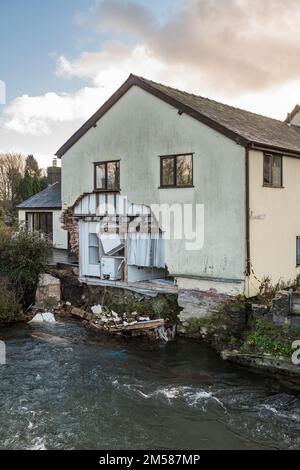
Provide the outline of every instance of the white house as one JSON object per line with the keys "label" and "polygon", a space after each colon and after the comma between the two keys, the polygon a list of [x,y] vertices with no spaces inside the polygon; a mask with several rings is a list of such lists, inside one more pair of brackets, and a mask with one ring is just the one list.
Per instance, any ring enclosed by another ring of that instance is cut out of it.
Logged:
{"label": "white house", "polygon": [[[121,87],[57,152],[62,164],[62,211],[65,227],[70,233],[71,246],[79,256],[81,281],[86,282],[130,282],[169,275],[175,277],[180,289],[215,289],[228,294],[240,293],[250,296],[256,293],[261,281],[268,276],[274,284],[281,279],[287,283],[293,281],[300,273],[300,160],[300,113],[297,107],[285,123],[171,88],[136,76],[131,75]],[[152,239],[137,225],[137,229],[128,229],[112,241],[105,232],[99,237],[99,224],[106,220],[108,232],[115,223],[116,233],[119,229],[119,219],[107,221],[107,216],[113,216],[126,197],[132,226],[141,215],[157,224],[158,230]],[[190,233],[178,234],[182,220],[179,215],[191,209],[195,215],[189,218],[198,237],[194,244]],[[157,210],[168,207],[177,214],[174,223],[159,219]],[[171,226],[178,236],[165,237]]]}
{"label": "white house", "polygon": [[47,171],[48,187],[44,190],[21,203],[17,206],[18,212],[18,217],[20,225],[26,226],[29,231],[36,231],[41,233],[53,242],[53,246],[58,249],[68,249],[68,233],[62,229],[60,220],[62,213],[61,190],[61,168],[57,167],[55,162],[53,166],[48,168]]}

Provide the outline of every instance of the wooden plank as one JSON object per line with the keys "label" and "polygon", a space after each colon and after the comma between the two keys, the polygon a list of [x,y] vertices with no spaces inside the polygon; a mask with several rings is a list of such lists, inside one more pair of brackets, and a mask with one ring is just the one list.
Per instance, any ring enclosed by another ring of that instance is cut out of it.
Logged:
{"label": "wooden plank", "polygon": [[164,325],[164,320],[160,319],[158,320],[149,321],[141,322],[137,322],[137,323],[133,325],[123,326],[118,327],[116,326],[108,327],[107,329],[111,332],[119,332],[126,331],[143,330],[156,329]]}

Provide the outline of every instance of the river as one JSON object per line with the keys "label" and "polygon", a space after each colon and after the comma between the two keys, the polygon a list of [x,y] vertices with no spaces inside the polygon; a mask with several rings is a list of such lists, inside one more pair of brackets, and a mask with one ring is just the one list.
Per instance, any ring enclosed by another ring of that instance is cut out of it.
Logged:
{"label": "river", "polygon": [[115,338],[100,335],[85,329],[77,320],[68,320],[57,324],[35,326],[19,325],[0,328],[0,339],[5,340],[7,351],[7,364],[0,366],[1,393],[0,398],[0,449],[179,449],[300,449],[300,396],[280,388],[276,382],[223,362],[216,354],[201,343],[181,339],[169,344],[151,343],[147,340]]}

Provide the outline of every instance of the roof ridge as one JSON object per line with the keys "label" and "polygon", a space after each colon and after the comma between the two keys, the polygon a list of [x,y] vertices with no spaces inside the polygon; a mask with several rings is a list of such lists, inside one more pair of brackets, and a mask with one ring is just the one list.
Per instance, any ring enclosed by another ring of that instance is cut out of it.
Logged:
{"label": "roof ridge", "polygon": [[269,119],[278,123],[284,124],[288,124],[286,122],[263,114],[257,113],[254,112],[237,106],[230,105],[221,101],[218,101],[198,94],[192,93],[188,91],[166,85],[162,83],[151,80],[144,77],[131,74],[132,76],[142,80],[151,84],[161,86],[167,89],[181,93],[208,101],[214,103],[219,104],[228,108],[229,108],[240,111],[245,112],[252,115],[264,118]]}

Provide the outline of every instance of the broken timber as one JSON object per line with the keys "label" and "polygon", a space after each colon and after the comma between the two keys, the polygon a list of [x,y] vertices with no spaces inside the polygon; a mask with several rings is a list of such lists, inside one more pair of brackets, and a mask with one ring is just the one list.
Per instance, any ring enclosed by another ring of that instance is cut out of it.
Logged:
{"label": "broken timber", "polygon": [[143,335],[147,335],[154,339],[161,339],[168,342],[170,339],[174,339],[175,331],[174,331],[169,334],[165,331],[165,323],[164,319],[156,319],[152,320],[148,319],[133,319],[126,321],[120,321],[113,318],[104,322],[96,318],[93,314],[81,309],[72,306],[71,314],[86,321],[88,326],[94,330],[100,332],[106,332],[112,334],[125,334],[123,335],[131,334],[132,336]]}
{"label": "broken timber", "polygon": [[159,328],[163,326],[164,326],[164,321],[163,319],[159,319],[157,320],[143,321],[139,321],[131,325],[130,324],[126,326],[117,326],[113,327],[109,326],[108,329],[111,332],[116,333],[125,331],[144,330],[150,330]]}

